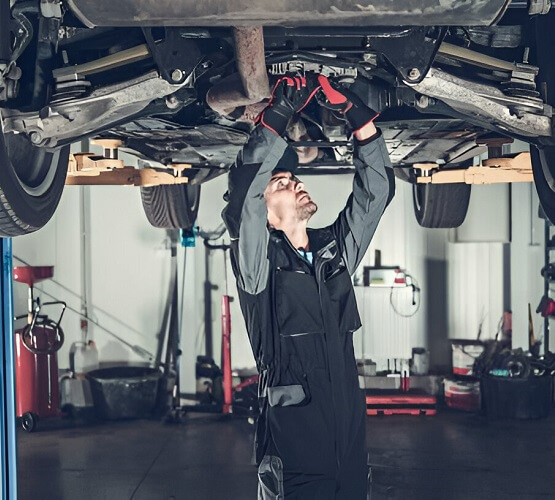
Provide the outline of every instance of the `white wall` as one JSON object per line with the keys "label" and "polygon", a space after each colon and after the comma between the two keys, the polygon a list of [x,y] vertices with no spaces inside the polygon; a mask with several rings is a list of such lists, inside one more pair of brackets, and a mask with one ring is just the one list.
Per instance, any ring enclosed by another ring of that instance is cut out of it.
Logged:
{"label": "white wall", "polygon": [[543,318],[534,312],[543,294],[543,279],[540,273],[544,265],[544,221],[538,217],[538,209],[539,201],[534,186],[530,184],[513,185],[512,194],[512,236],[510,268],[511,272],[511,301],[513,316],[513,347],[520,347],[527,350],[529,345],[529,322],[528,303],[531,307],[536,339],[543,339]]}
{"label": "white wall", "polygon": [[[422,288],[420,309],[411,320],[411,335],[414,346],[432,348],[432,361],[441,364],[448,364],[446,304],[447,274],[447,230],[425,230],[418,225],[412,211],[412,187],[398,180],[396,195],[383,217],[368,251],[357,273],[358,280],[362,283],[362,268],[366,265],[373,265],[375,249],[382,250],[382,265],[398,265],[414,276]],[[352,175],[335,176],[305,176],[303,180],[312,197],[319,206],[319,210],[311,221],[311,227],[322,227],[332,222],[343,207],[351,191]],[[222,177],[203,186],[199,219],[199,225],[204,229],[214,229],[220,222],[220,213],[224,206],[222,195],[226,188],[226,178]],[[232,360],[235,368],[253,368],[254,364],[238,302],[232,303]],[[219,360],[219,293],[213,294],[215,360]],[[202,290],[204,259],[203,250],[196,248],[197,289]],[[221,280],[223,258],[220,254],[213,257],[212,269],[214,277],[220,276],[220,285],[224,286]],[[358,355],[362,356],[362,335],[375,334],[362,330],[355,334],[355,345]],[[236,297],[236,290],[230,267],[228,273],[231,295]],[[201,315],[195,330],[201,337],[203,332]],[[196,297],[198,307],[202,308],[202,293]],[[195,342],[201,345],[201,338]]]}
{"label": "white wall", "polygon": [[[136,345],[154,354],[169,284],[170,258],[165,231],[152,228],[144,216],[138,188],[126,187],[67,187],[56,214],[42,231],[14,239],[14,255],[34,265],[54,265],[56,284],[50,280],[38,286],[80,311],[83,287],[81,223],[80,218],[81,197],[85,194],[88,264],[84,276],[88,281],[89,314],[104,327],[121,338],[122,342],[98,327],[90,325],[89,336],[98,344],[101,362],[133,362],[146,361],[125,344]],[[493,336],[504,305],[503,243],[449,243],[449,231],[422,229],[413,216],[411,185],[398,181],[396,196],[385,213],[356,277],[362,282],[362,266],[373,264],[374,250],[381,249],[383,265],[398,265],[416,278],[422,290],[420,310],[409,320],[412,346],[430,348],[432,365],[448,366],[450,358],[449,338],[475,338],[481,322],[484,339]],[[511,260],[513,290],[512,299],[515,316],[514,329],[522,333],[527,317],[524,313],[529,301],[535,309],[541,295],[539,271],[542,266],[542,250],[534,244],[542,244],[542,231],[535,226],[535,234],[526,223],[535,220],[530,216],[538,202],[530,185],[513,187],[513,250]],[[201,240],[195,248],[179,250],[179,278],[185,277],[182,321],[182,391],[195,392],[194,363],[196,355],[204,353],[204,248]],[[352,179],[349,175],[336,176],[308,176],[303,179],[320,209],[310,224],[316,228],[329,224],[343,206],[350,192]],[[227,178],[223,176],[203,185],[198,224],[204,230],[214,230],[219,224]],[[254,363],[238,301],[232,303],[232,361],[234,369],[253,369]],[[221,352],[220,300],[224,289],[224,252],[212,252],[212,280],[219,288],[212,293],[214,357],[219,364]],[[69,311],[63,322],[67,340],[59,355],[61,367],[68,367],[68,350],[70,343],[81,338],[79,314]],[[26,286],[15,283],[15,313],[26,311]],[[237,297],[234,280],[228,259],[227,275],[230,296]],[[359,355],[363,335],[380,335],[363,330],[354,335]],[[541,331],[541,323],[536,315],[536,332]],[[472,196],[471,207],[478,202]],[[182,266],[186,254],[186,269]],[[531,246],[530,235],[535,235]]]}
{"label": "white wall", "polygon": [[[142,209],[139,190],[131,187],[100,186],[88,187],[67,186],[55,215],[44,228],[33,234],[15,238],[13,244],[14,266],[21,265],[18,258],[32,265],[54,265],[54,279],[39,283],[37,287],[66,302],[75,312],[68,310],[62,323],[66,338],[65,345],[58,354],[60,368],[69,367],[68,353],[71,343],[82,338],[80,323],[83,291],[81,220],[81,202],[85,196],[87,239],[85,244],[89,255],[89,264],[85,271],[88,282],[89,302],[88,313],[91,318],[132,346],[136,345],[154,354],[156,350],[156,340],[168,286],[170,258],[164,243],[166,236],[164,231],[153,228],[148,223]],[[93,324],[89,324],[89,338],[96,342],[102,362],[140,362],[148,360],[138,355],[126,344]],[[20,283],[14,283],[15,314],[26,312],[27,286]],[[55,310],[44,310],[54,318]],[[52,300],[44,295],[43,301]]]}
{"label": "white wall", "polygon": [[[95,187],[91,189],[90,206],[91,210],[90,243],[90,274],[89,315],[103,326],[133,345],[138,345],[152,353],[156,352],[156,334],[159,328],[169,273],[169,251],[164,248],[165,233],[148,226],[140,204],[139,193],[137,189],[118,187]],[[54,279],[60,286],[49,280],[37,285],[78,311],[81,310],[81,273],[79,215],[80,187],[69,187],[65,191],[56,215],[42,231],[14,240],[14,265],[18,265],[17,257],[33,265],[54,265]],[[89,338],[97,343],[101,360],[105,362],[142,360],[122,343],[94,325],[89,324]],[[68,367],[68,349],[71,342],[81,339],[79,315],[68,310],[62,324],[66,337],[66,344],[59,354],[60,367]],[[16,313],[25,312],[26,285],[14,283]]]}

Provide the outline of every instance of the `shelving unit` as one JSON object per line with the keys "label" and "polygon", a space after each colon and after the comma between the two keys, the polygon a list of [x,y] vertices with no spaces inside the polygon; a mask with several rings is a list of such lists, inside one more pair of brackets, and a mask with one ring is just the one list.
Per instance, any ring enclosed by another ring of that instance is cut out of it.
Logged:
{"label": "shelving unit", "polygon": [[[551,262],[555,262],[555,236],[552,231],[553,225],[546,217],[544,226],[545,236],[545,257],[544,268],[547,272],[544,272],[544,297],[553,298],[550,294],[550,283],[555,281],[550,278],[550,274],[547,270]],[[544,318],[544,353],[550,352],[550,347],[549,342],[550,338],[550,321],[555,320],[555,317],[548,315]]]}

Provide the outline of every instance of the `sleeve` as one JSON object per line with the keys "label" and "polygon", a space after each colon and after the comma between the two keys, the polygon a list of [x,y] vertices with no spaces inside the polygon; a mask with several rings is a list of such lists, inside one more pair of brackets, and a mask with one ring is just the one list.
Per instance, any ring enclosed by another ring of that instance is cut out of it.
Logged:
{"label": "sleeve", "polygon": [[236,253],[234,270],[240,287],[249,294],[259,294],[267,285],[269,266],[267,253],[269,236],[267,225],[267,212],[264,191],[271,177],[272,172],[280,160],[287,146],[286,141],[263,127],[258,126],[253,132],[229,171],[228,184],[228,203],[221,214],[228,230]]}
{"label": "sleeve", "polygon": [[380,219],[387,205],[393,197],[395,190],[395,184],[393,170],[384,139],[378,130],[378,134],[368,140],[357,143],[355,153],[355,175],[353,181],[353,189],[345,207],[331,227],[337,241],[350,274],[353,274],[360,263],[370,243]]}

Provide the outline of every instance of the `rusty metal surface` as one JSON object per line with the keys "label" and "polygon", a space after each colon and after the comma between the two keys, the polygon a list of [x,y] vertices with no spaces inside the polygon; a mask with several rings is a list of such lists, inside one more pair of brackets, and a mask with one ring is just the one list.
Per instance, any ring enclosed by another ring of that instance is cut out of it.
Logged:
{"label": "rusty metal surface", "polygon": [[270,90],[265,58],[263,31],[261,26],[245,28],[234,28],[235,50],[238,72],[224,79],[211,88],[207,93],[206,102],[213,110],[223,115],[230,115],[235,112],[236,108],[244,107],[243,116],[235,116],[235,119],[246,120],[253,119],[264,107],[253,109],[253,105],[270,96]]}
{"label": "rusty metal surface", "polygon": [[246,28],[235,27],[233,31],[234,33],[235,49],[238,69],[245,95],[255,103],[265,98],[269,97],[270,93],[268,77],[265,60],[263,30],[261,26],[256,27]]}
{"label": "rusty metal surface", "polygon": [[114,2],[110,0],[66,0],[70,10],[88,27],[101,26],[245,26],[268,25],[297,26],[413,26],[456,25],[471,26],[490,25],[499,19],[509,4],[511,0],[374,0],[370,1],[350,0],[260,0],[253,2],[242,0],[121,0]]}
{"label": "rusty metal surface", "polygon": [[234,116],[236,120],[247,121],[254,121],[255,116],[264,108],[266,104],[256,105],[263,99],[247,97],[244,90],[240,75],[237,73],[225,78],[209,89],[206,96],[206,101],[208,106],[221,115],[232,115],[237,107],[245,107],[241,117]]}

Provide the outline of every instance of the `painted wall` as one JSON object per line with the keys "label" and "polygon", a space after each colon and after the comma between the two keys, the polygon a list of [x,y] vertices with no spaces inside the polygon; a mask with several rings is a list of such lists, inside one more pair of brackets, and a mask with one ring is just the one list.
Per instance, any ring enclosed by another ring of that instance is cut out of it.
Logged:
{"label": "painted wall", "polygon": [[[89,324],[89,337],[97,343],[102,362],[146,362],[149,358],[138,354],[135,345],[154,355],[168,291],[170,268],[170,255],[165,231],[152,228],[144,216],[138,189],[123,187],[67,187],[55,216],[41,232],[14,239],[14,256],[34,265],[55,265],[55,278],[38,286],[57,298],[65,300],[76,312],[68,311],[63,323],[67,341],[59,356],[61,367],[68,367],[68,350],[71,343],[81,339],[80,312],[85,288],[88,299],[88,314],[104,328]],[[481,323],[483,337],[493,337],[506,300],[503,293],[507,280],[503,271],[507,256],[503,242],[460,243],[446,230],[429,230],[419,227],[413,215],[411,186],[398,181],[396,196],[386,212],[355,279],[362,282],[362,266],[374,264],[374,250],[381,249],[383,265],[399,265],[416,279],[421,289],[419,310],[408,320],[412,346],[429,348],[432,366],[450,366],[449,338],[475,338]],[[179,250],[179,272],[183,306],[182,323],[182,391],[195,392],[194,363],[196,355],[204,353],[204,247],[199,239],[195,248]],[[520,228],[529,217],[534,194],[527,185],[512,190],[513,250],[511,257],[513,292],[511,299],[515,309],[515,330],[522,321],[522,310],[530,300],[535,309],[541,292],[539,248],[527,244],[531,231]],[[313,228],[330,224],[343,206],[350,192],[352,179],[350,175],[305,177],[304,181],[320,209],[312,221]],[[214,230],[219,224],[227,178],[223,176],[203,186],[198,224],[204,230]],[[232,302],[232,360],[235,369],[253,369],[254,363],[238,302]],[[220,299],[225,289],[223,252],[214,252],[211,258],[212,282],[219,288],[212,293],[214,356],[219,364],[221,350]],[[26,311],[26,286],[15,283],[15,313]],[[355,334],[357,353],[362,354],[362,336],[379,336],[383,332],[371,332],[364,328]],[[228,291],[231,296],[237,297],[234,279],[227,260]],[[495,196],[471,197],[471,206],[485,198],[495,200]],[[86,250],[88,266],[82,271],[82,249]],[[541,231],[533,238],[540,244]],[[480,205],[477,210],[490,211]]]}
{"label": "painted wall", "polygon": [[529,345],[529,322],[528,303],[531,307],[535,335],[537,339],[543,338],[543,318],[535,312],[543,293],[543,279],[540,274],[544,264],[544,221],[538,217],[538,208],[539,202],[534,186],[527,184],[513,186],[512,193],[512,239],[510,260],[511,280],[511,303],[513,315],[513,347],[520,347],[526,350]]}

